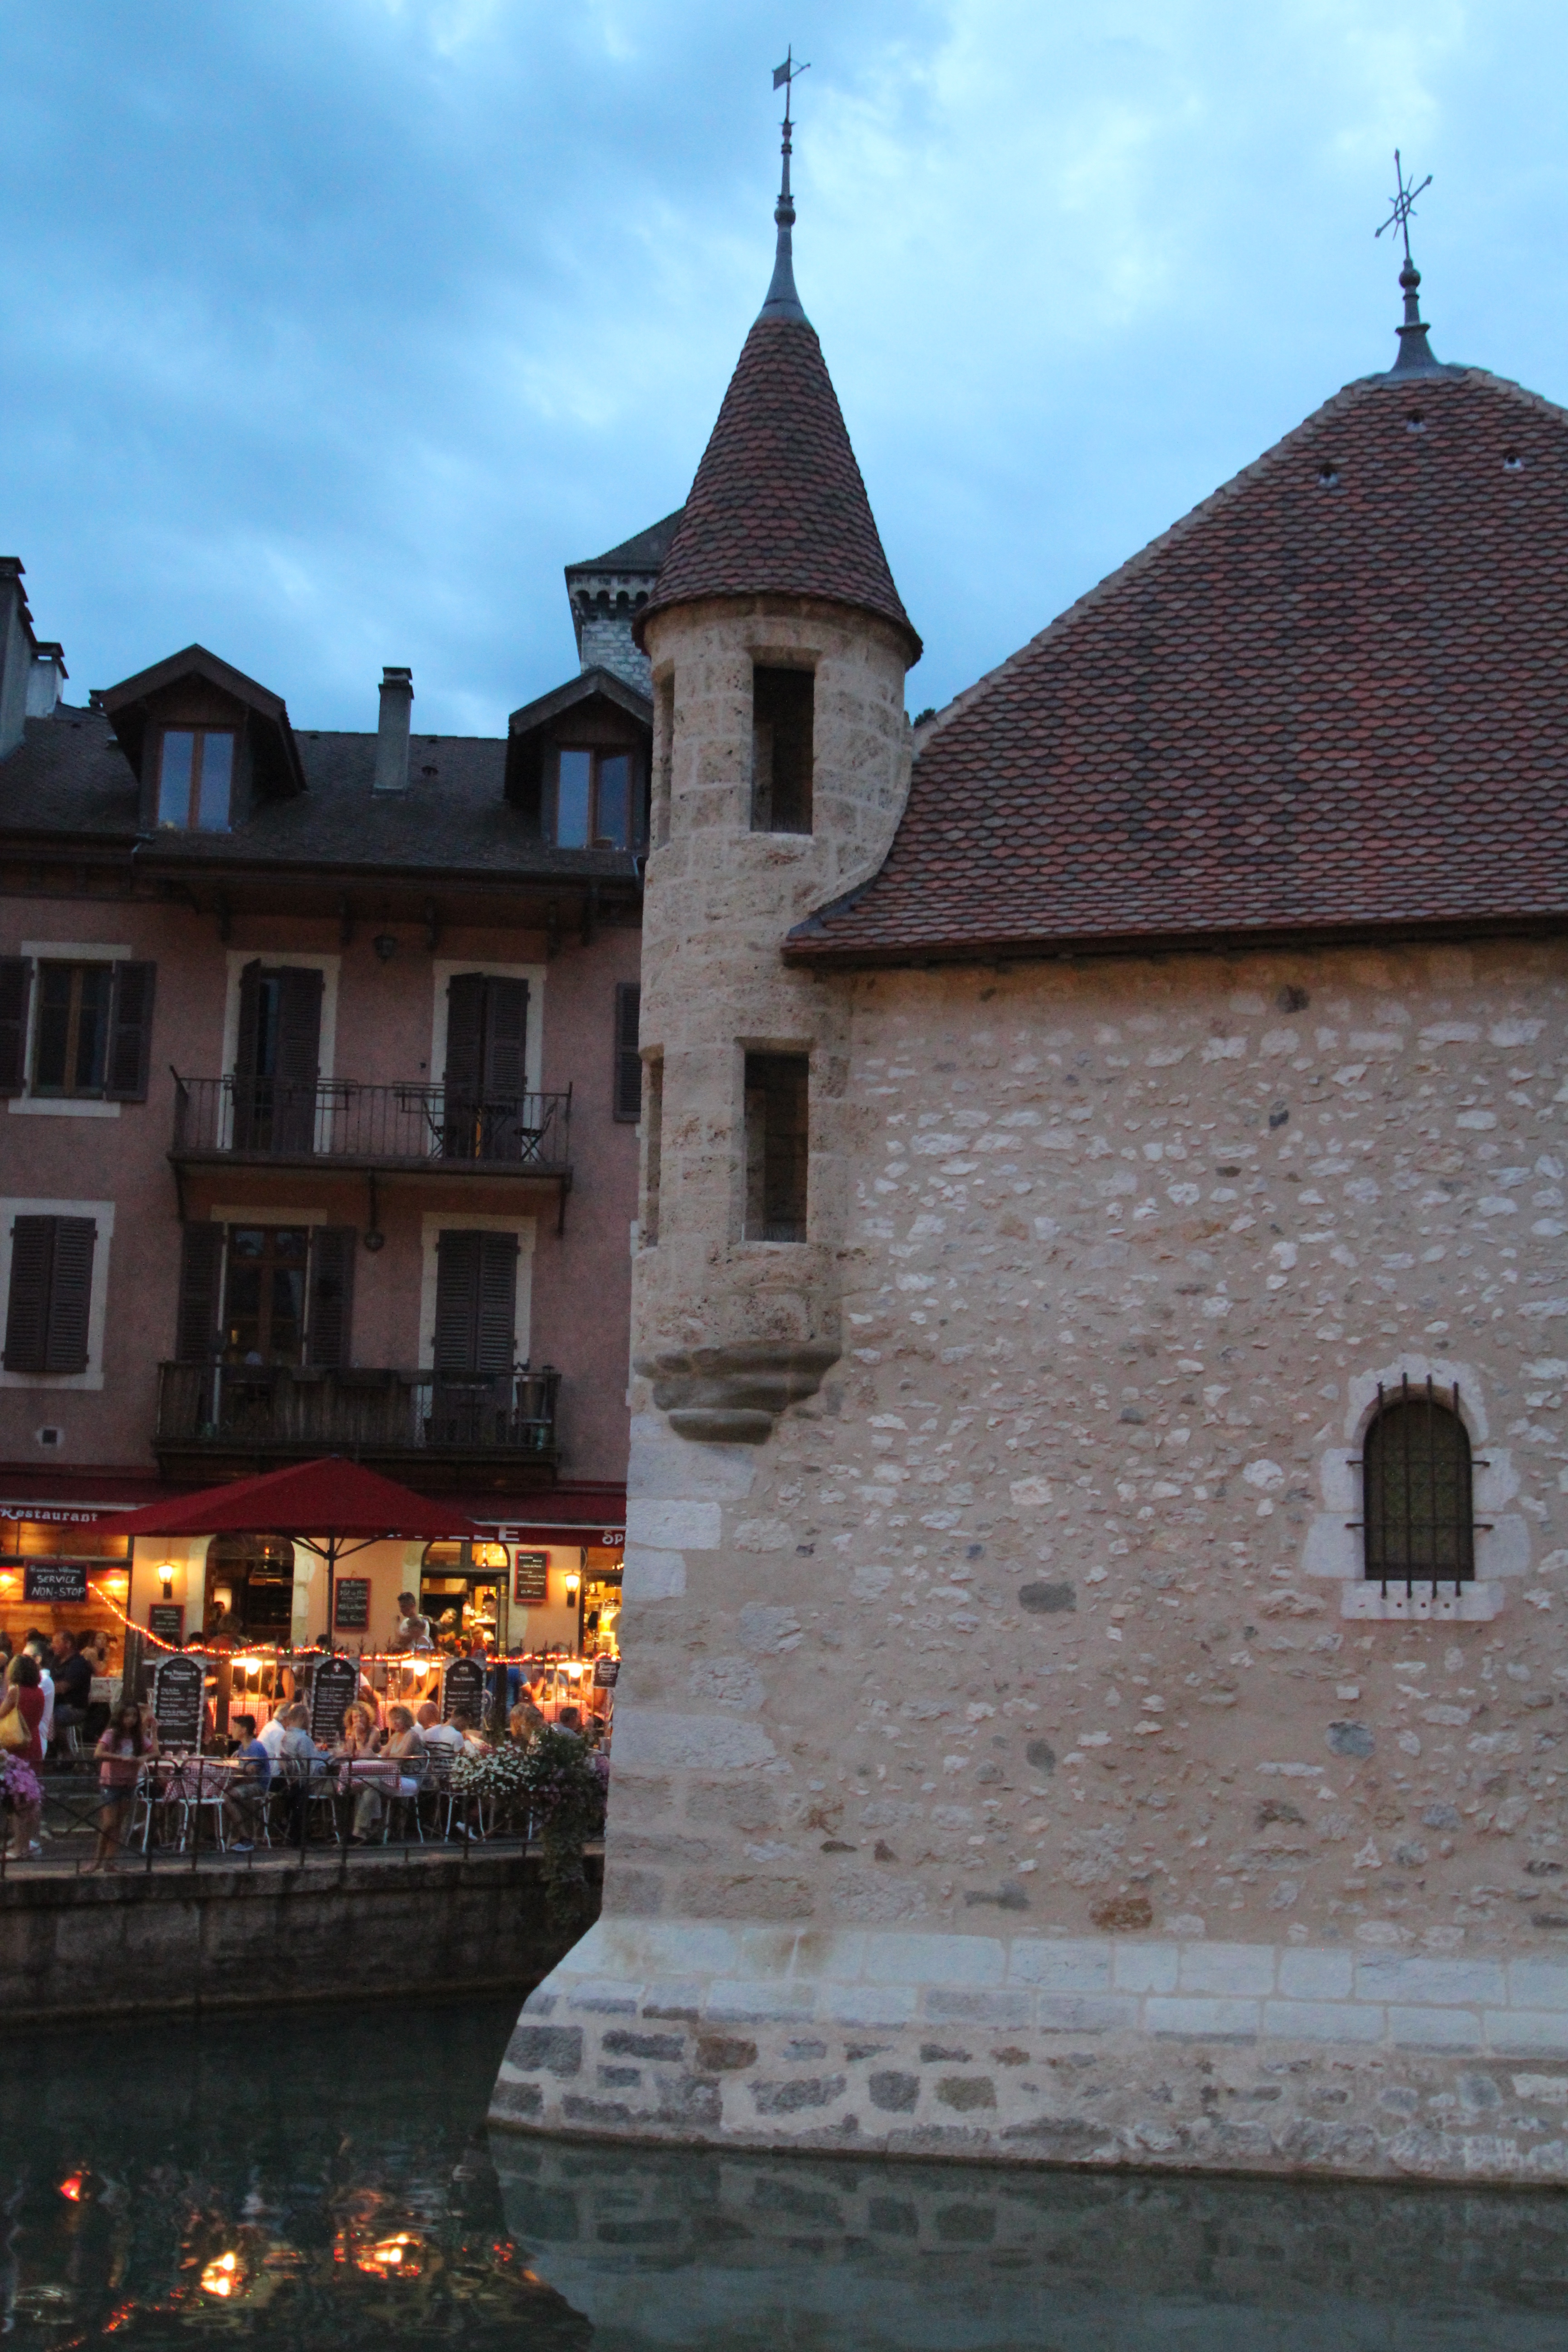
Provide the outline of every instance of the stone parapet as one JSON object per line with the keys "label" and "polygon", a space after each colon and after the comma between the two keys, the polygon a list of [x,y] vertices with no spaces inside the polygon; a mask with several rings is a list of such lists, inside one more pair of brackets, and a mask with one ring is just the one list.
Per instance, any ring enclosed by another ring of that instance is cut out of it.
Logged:
{"label": "stone parapet", "polygon": [[525,2003],[493,2094],[491,2121],[522,2130],[819,2151],[1380,2177],[1450,2173],[1502,2180],[1568,2181],[1568,1957],[1446,1958],[1366,1948],[1135,1938],[961,1935],[884,1929],[799,1932],[699,1919],[640,1921],[603,1919]]}

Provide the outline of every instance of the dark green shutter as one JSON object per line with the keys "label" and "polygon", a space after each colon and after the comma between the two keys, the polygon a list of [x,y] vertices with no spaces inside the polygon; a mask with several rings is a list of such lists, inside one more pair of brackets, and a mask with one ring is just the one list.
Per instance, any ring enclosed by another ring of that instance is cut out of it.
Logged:
{"label": "dark green shutter", "polygon": [[188,1223],[183,1229],[175,1354],[181,1362],[211,1362],[219,1351],[219,1306],[226,1229],[218,1223]]}
{"label": "dark green shutter", "polygon": [[358,1241],[357,1230],[351,1227],[317,1227],[311,1234],[310,1296],[306,1359],[312,1365],[342,1368],[350,1364],[353,1288]]}
{"label": "dark green shutter", "polygon": [[54,1247],[50,1297],[47,1371],[65,1375],[79,1374],[88,1369],[92,1268],[96,1240],[96,1223],[89,1218],[60,1217],[54,1219]]}
{"label": "dark green shutter", "polygon": [[434,1369],[446,1377],[510,1372],[514,1359],[518,1241],[513,1234],[458,1230],[440,1233],[437,1244],[437,1282]]}
{"label": "dark green shutter", "polygon": [[92,1267],[96,1239],[95,1221],[80,1217],[17,1216],[12,1227],[13,1250],[4,1362],[8,1370],[71,1376],[88,1369]]}
{"label": "dark green shutter", "polygon": [[474,1366],[481,1373],[510,1373],[514,1363],[517,1278],[519,1245],[515,1234],[486,1232],[477,1236],[480,1244]]}
{"label": "dark green shutter", "polygon": [[320,968],[284,966],[275,974],[279,983],[278,1033],[273,1087],[272,1150],[291,1155],[310,1154],[314,1149],[321,1013],[324,981]]}
{"label": "dark green shutter", "polygon": [[636,1122],[641,1116],[642,1071],[639,1052],[640,987],[637,983],[626,982],[616,984],[614,1092],[614,1116],[616,1120]]}
{"label": "dark green shutter", "polygon": [[151,961],[127,961],[115,963],[104,1096],[108,1100],[145,1101],[148,1091],[156,966]]}
{"label": "dark green shutter", "polygon": [[515,1105],[526,1089],[526,1039],[528,1000],[528,982],[514,979],[490,978],[485,983],[487,996],[484,1046],[484,1098],[489,1105]]}
{"label": "dark green shutter", "polygon": [[269,1123],[270,1095],[265,1091],[258,1068],[260,1055],[260,962],[258,959],[242,968],[239,983],[237,1032],[233,1085],[234,1106],[233,1145],[240,1152],[264,1148]]}
{"label": "dark green shutter", "polygon": [[32,975],[32,960],[23,957],[0,957],[0,1097],[22,1095],[26,1078],[26,1060]]}

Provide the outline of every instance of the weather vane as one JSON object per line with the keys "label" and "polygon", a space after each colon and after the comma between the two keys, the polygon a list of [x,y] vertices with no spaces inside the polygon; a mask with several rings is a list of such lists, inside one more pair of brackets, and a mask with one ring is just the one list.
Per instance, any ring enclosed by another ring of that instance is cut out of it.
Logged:
{"label": "weather vane", "polygon": [[786,90],[786,110],[784,126],[786,141],[791,125],[790,107],[794,80],[809,68],[809,62],[797,64],[793,59],[793,43],[784,62],[773,69],[773,86],[775,90],[783,85]]}
{"label": "weather vane", "polygon": [[1430,173],[1419,185],[1407,186],[1404,181],[1400,151],[1395,150],[1397,192],[1389,218],[1384,222],[1373,235],[1379,238],[1387,228],[1397,227],[1403,235],[1405,258],[1407,266],[1411,264],[1408,222],[1417,198],[1433,183]]}

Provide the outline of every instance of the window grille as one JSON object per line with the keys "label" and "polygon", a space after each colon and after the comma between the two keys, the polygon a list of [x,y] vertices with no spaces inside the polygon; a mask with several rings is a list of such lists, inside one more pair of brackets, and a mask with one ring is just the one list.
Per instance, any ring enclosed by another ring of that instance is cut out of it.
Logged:
{"label": "window grille", "polygon": [[1413,1389],[1405,1377],[1396,1391],[1385,1392],[1380,1382],[1378,1409],[1367,1432],[1363,1453],[1365,1575],[1369,1580],[1400,1583],[1420,1580],[1457,1582],[1474,1579],[1474,1524],[1471,1446],[1458,1410],[1458,1391],[1436,1391],[1429,1376],[1424,1386]]}

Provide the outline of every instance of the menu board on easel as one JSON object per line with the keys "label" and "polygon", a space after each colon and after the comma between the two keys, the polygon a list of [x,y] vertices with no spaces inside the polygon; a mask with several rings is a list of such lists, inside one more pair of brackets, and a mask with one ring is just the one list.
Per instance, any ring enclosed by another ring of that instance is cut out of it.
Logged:
{"label": "menu board on easel", "polygon": [[358,1667],[346,1658],[328,1657],[316,1667],[312,1677],[310,1702],[310,1736],[319,1748],[332,1748],[341,1742],[348,1706],[357,1697],[360,1678]]}
{"label": "menu board on easel", "polygon": [[205,1672],[204,1660],[183,1654],[163,1657],[153,1671],[152,1702],[160,1748],[164,1751],[200,1749],[203,1726]]}
{"label": "menu board on easel", "polygon": [[487,1676],[482,1666],[472,1659],[458,1659],[447,1667],[443,1679],[441,1707],[442,1721],[450,1721],[456,1711],[467,1712],[477,1724],[483,1716]]}

